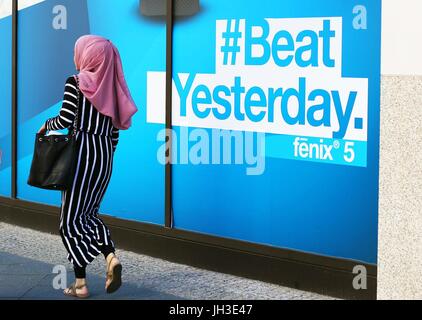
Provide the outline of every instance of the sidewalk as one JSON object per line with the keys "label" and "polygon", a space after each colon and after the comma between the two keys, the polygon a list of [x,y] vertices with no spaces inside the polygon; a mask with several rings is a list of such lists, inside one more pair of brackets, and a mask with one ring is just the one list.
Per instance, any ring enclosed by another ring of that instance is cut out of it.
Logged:
{"label": "sidewalk", "polygon": [[[200,269],[118,249],[118,254],[123,266],[123,284],[120,290],[110,296],[104,293],[105,262],[101,255],[88,267],[88,283],[92,299],[193,299],[268,299],[291,300],[327,299],[327,297],[267,283]],[[72,269],[66,258],[66,253],[59,236],[44,233],[10,225],[0,222],[0,299],[70,299],[62,295],[62,290],[55,290],[52,285],[54,277],[58,274],[51,273],[55,265],[64,265],[67,270],[68,285],[73,281]]]}

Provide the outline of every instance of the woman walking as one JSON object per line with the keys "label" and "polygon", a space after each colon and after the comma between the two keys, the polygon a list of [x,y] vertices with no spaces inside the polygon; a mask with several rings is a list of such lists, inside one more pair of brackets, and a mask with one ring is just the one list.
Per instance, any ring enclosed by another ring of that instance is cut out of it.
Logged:
{"label": "woman walking", "polygon": [[105,288],[108,294],[114,292],[120,287],[122,266],[115,254],[114,244],[110,236],[110,231],[99,216],[99,208],[112,174],[113,158],[119,139],[119,130],[128,129],[131,125],[131,118],[137,111],[124,77],[120,56],[116,47],[108,40],[99,36],[87,35],[78,39],[75,45],[74,60],[78,75],[69,77],[65,84],[63,104],[58,116],[48,119],[38,132],[43,134],[47,131],[72,128],[75,120],[77,127],[76,137],[78,158],[76,171],[71,188],[62,192],[60,223],[60,234],[64,245],[68,253],[68,260],[73,264],[76,281],[68,288],[64,290],[64,294],[85,299],[89,296],[85,269],[99,254],[103,254],[106,260],[106,279]]}

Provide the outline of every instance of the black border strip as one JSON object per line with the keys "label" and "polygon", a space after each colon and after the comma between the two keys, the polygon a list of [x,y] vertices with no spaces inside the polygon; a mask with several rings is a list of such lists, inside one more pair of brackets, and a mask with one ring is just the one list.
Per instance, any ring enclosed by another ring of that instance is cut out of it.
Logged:
{"label": "black border strip", "polygon": [[[184,230],[167,228],[160,225],[120,219],[106,215],[101,216],[110,229],[114,240],[118,248],[145,254],[175,262],[186,264],[214,271],[227,273],[282,285],[289,287],[341,298],[354,299],[376,299],[377,273],[377,266],[352,260],[336,258],[233,239],[220,237]],[[58,234],[59,218],[59,208],[42,204],[19,200],[0,197],[0,221],[31,228],[46,232]],[[355,265],[364,265],[367,270],[367,290],[354,290],[352,284],[355,275],[352,271]]]}
{"label": "black border strip", "polygon": [[173,42],[173,0],[167,0],[166,9],[166,121],[165,125],[166,127],[166,135],[168,150],[167,148],[168,155],[166,155],[165,176],[165,227],[172,228],[173,226],[172,197],[172,166],[171,162],[172,152],[172,136],[171,132],[172,126],[172,82]]}
{"label": "black border strip", "polygon": [[18,53],[18,44],[17,46],[18,38],[18,0],[13,0],[12,3],[12,107],[11,128],[12,132],[11,157],[11,197],[15,199],[17,198],[17,91],[18,81],[17,77],[18,65],[17,57]]}

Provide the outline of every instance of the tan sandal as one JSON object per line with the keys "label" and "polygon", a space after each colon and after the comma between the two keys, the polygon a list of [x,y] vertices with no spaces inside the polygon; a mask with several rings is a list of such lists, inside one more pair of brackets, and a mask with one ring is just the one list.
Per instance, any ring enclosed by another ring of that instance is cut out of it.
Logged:
{"label": "tan sandal", "polygon": [[69,296],[84,299],[89,297],[89,293],[83,294],[78,294],[76,291],[76,290],[81,289],[85,287],[87,287],[87,285],[85,284],[78,286],[76,286],[76,283],[72,283],[70,287],[66,288],[63,292],[66,296]]}
{"label": "tan sandal", "polygon": [[109,269],[106,274],[106,285],[108,281],[110,281],[107,287],[107,284],[106,287],[106,292],[108,293],[112,293],[118,290],[120,287],[122,283],[121,277],[122,271],[122,266],[119,261],[113,268],[110,269],[110,266],[113,260],[113,259],[117,259],[116,256],[113,256],[110,261],[108,265],[108,269]]}

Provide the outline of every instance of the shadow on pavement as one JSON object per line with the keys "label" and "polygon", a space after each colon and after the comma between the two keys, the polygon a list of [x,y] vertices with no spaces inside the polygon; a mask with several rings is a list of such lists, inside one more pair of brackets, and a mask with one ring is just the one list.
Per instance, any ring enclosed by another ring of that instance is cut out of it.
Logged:
{"label": "shadow on pavement", "polygon": [[[54,265],[39,261],[30,259],[0,251],[0,299],[72,299],[74,298],[64,296],[61,290],[57,290],[53,288],[53,278],[58,275],[52,273]],[[116,292],[112,294],[106,294],[104,288],[106,278],[87,272],[87,277],[90,293],[90,299],[115,299],[170,300],[181,300],[184,298],[141,287],[142,283],[137,284],[125,282],[124,277],[122,287]],[[72,269],[67,266],[67,284],[69,285],[73,282],[74,278]]]}

